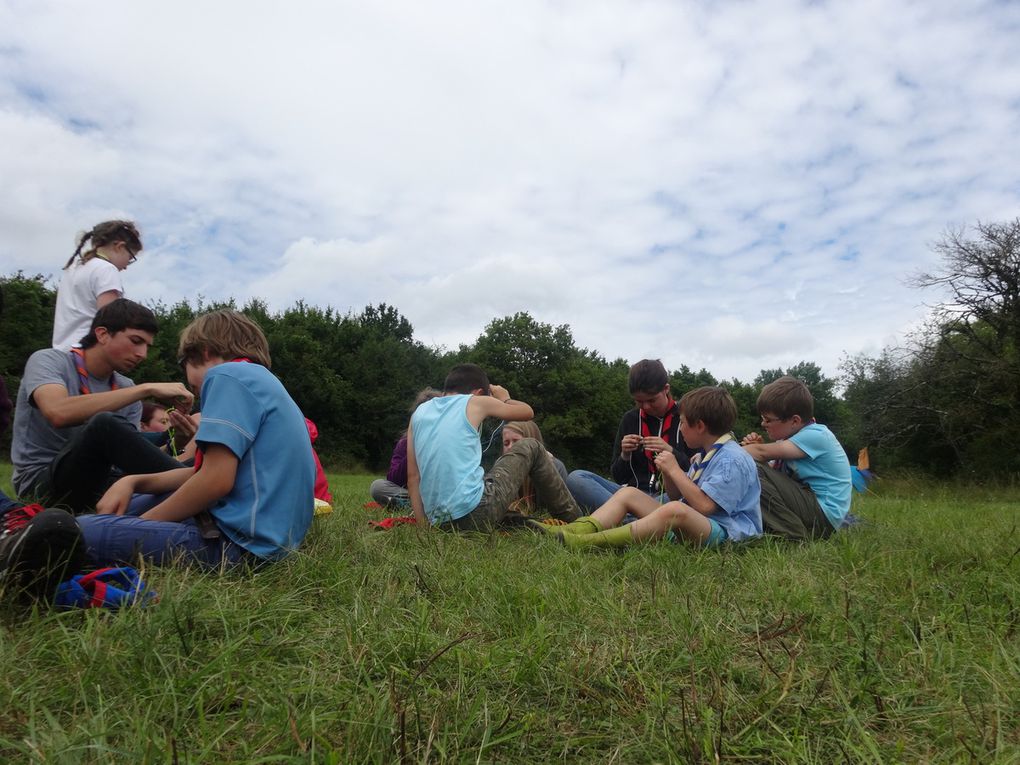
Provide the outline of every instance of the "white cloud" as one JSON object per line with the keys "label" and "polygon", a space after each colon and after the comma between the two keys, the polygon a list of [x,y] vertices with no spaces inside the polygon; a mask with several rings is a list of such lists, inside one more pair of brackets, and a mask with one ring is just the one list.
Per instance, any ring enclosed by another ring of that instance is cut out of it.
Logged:
{"label": "white cloud", "polygon": [[522,309],[551,324],[570,323],[577,342],[611,357],[661,356],[670,365],[706,366],[718,376],[751,379],[759,369],[812,359],[832,375],[842,354],[877,349],[923,317],[922,298],[903,284],[904,275],[935,263],[928,245],[948,226],[1014,217],[1020,190],[1020,12],[1014,4],[808,3],[792,0],[735,3],[408,3],[178,3],[164,6],[0,0],[0,248],[5,268],[58,273],[78,230],[112,215],[132,216],[141,223],[148,251],[124,276],[129,295],[143,299],[263,297],[276,309],[304,301],[358,311],[367,303],[388,302],[410,318],[420,340],[449,346],[472,341],[490,319]]}

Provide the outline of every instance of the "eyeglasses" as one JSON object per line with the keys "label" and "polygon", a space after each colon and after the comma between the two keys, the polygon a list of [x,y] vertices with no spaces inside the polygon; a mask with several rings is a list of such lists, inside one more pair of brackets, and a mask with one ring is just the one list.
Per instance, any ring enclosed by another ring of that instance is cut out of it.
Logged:
{"label": "eyeglasses", "polygon": [[136,262],[139,250],[135,250],[131,248],[128,244],[124,243],[122,246],[129,256],[128,265]]}
{"label": "eyeglasses", "polygon": [[791,418],[785,418],[769,417],[763,416],[761,419],[761,426],[768,426],[779,422],[783,422]]}

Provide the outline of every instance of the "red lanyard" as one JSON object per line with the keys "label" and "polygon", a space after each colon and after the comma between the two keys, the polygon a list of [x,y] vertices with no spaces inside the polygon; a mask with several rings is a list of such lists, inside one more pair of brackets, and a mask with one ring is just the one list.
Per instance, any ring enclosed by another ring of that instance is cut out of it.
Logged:
{"label": "red lanyard", "polygon": [[[674,401],[671,396],[669,399],[669,408],[660,423],[659,433],[655,434],[652,433],[648,423],[646,414],[643,410],[639,410],[640,429],[642,437],[648,437],[653,435],[657,435],[668,443],[670,443],[668,436],[673,415]],[[655,460],[655,451],[645,449],[645,454],[648,465],[650,475],[653,477],[656,471]]]}
{"label": "red lanyard", "polygon": [[[91,393],[89,382],[89,375],[85,365],[84,351],[80,348],[71,348],[70,350],[79,378],[79,393],[82,395],[87,395]],[[119,387],[115,379],[115,375],[111,374],[109,381],[110,390],[117,390]]]}

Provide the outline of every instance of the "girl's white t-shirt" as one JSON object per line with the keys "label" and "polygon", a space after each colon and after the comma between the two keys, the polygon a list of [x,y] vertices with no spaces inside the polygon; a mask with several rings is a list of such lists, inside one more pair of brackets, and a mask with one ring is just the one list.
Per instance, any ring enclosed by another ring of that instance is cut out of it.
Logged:
{"label": "girl's white t-shirt", "polygon": [[120,272],[112,263],[99,257],[94,257],[83,264],[77,261],[67,269],[58,287],[52,341],[52,347],[65,351],[78,344],[89,331],[94,317],[98,309],[97,302],[98,295],[114,290],[122,297],[124,292]]}

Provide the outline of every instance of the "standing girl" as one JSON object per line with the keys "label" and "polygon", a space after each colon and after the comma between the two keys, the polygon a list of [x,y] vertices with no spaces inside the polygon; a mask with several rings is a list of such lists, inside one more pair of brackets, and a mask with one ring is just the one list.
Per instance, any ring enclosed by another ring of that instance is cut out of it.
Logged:
{"label": "standing girl", "polygon": [[[101,223],[82,236],[74,253],[64,267],[65,273],[58,287],[52,341],[53,348],[68,350],[88,333],[96,312],[108,303],[124,295],[120,272],[135,261],[142,248],[140,235],[134,223],[129,221],[114,220]],[[87,241],[90,247],[83,252]]]}

